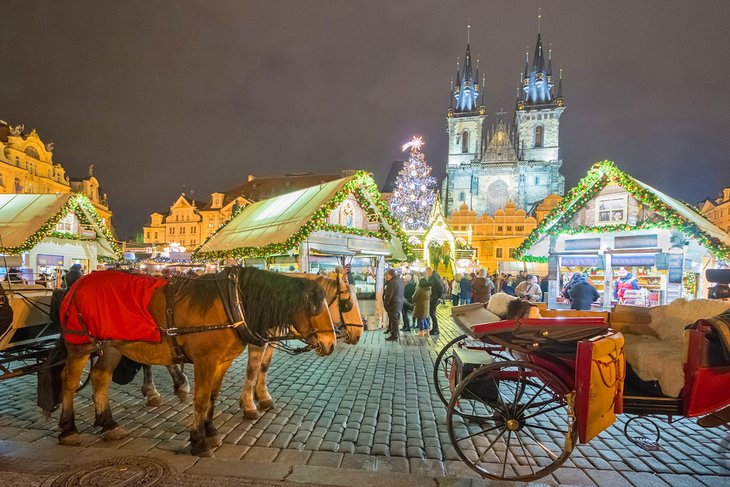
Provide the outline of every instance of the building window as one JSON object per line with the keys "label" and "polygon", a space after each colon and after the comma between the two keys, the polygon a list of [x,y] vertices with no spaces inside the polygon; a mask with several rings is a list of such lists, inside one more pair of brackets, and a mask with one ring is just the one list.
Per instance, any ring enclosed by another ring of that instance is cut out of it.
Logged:
{"label": "building window", "polygon": [[517,226],[516,225],[515,230],[518,232],[524,232],[524,226]]}
{"label": "building window", "polygon": [[196,227],[191,227],[191,234],[195,234],[196,232]]}
{"label": "building window", "polygon": [[512,230],[512,226],[507,226],[507,232],[511,232]]}
{"label": "building window", "polygon": [[[465,192],[461,191],[459,195],[459,200],[460,202],[464,202],[465,200]],[[16,180],[17,182],[17,179]]]}
{"label": "building window", "polygon": [[150,231],[146,232],[146,238],[149,239],[150,239],[150,232],[148,232]]}
{"label": "building window", "polygon": [[56,224],[56,230],[60,232],[72,232],[73,228],[73,219],[74,215],[71,213],[69,213]]}
{"label": "building window", "polygon": [[537,175],[534,179],[534,183],[535,185],[539,185],[540,183],[540,179]]}
{"label": "building window", "polygon": [[514,259],[515,249],[516,248],[509,248],[508,254],[510,259]]}
{"label": "building window", "polygon": [[535,147],[542,147],[543,145],[543,133],[544,129],[543,126],[539,125],[535,128]]}
{"label": "building window", "polygon": [[498,260],[499,259],[503,258],[503,248],[499,247],[498,246],[495,250],[495,256]]}
{"label": "building window", "polygon": [[621,196],[614,196],[599,198],[597,202],[597,225],[626,223],[627,219],[627,205],[628,199],[626,194]]}
{"label": "building window", "polygon": [[158,232],[155,232],[154,235],[155,240],[156,240],[160,237],[158,237]]}
{"label": "building window", "polygon": [[180,234],[185,234],[185,227],[181,227],[180,230]]}
{"label": "building window", "polygon": [[17,193],[22,193],[22,189],[23,189],[21,184],[19,178],[16,177],[14,180],[14,185],[16,194]]}
{"label": "building window", "polygon": [[461,140],[462,146],[462,153],[468,153],[469,151],[469,132],[465,130],[462,134],[462,142]]}
{"label": "building window", "polygon": [[502,232],[503,230],[503,226],[497,226],[497,232]]}
{"label": "building window", "polygon": [[170,235],[174,235],[175,233],[175,228],[173,227],[172,226],[169,230]]}

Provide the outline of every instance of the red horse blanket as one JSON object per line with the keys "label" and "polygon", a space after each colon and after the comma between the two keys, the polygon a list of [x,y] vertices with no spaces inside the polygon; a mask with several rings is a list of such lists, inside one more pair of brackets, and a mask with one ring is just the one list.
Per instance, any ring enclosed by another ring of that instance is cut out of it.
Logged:
{"label": "red horse blanket", "polygon": [[165,279],[116,271],[102,271],[89,274],[75,282],[62,302],[60,308],[60,317],[65,340],[72,344],[90,343],[89,339],[83,332],[82,319],[92,337],[102,340],[118,340],[160,342],[160,335],[158,326],[148,310],[148,306],[155,290],[167,283]]}

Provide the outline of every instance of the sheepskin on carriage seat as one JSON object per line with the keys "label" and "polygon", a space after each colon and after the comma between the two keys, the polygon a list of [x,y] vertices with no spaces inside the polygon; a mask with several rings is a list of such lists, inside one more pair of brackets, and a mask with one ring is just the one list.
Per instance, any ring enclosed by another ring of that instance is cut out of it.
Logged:
{"label": "sheepskin on carriage seat", "polygon": [[643,381],[658,381],[663,393],[667,396],[678,397],[684,385],[684,369],[685,353],[683,340],[664,340],[648,335],[640,335],[624,334],[624,352],[626,360],[631,366],[634,371]]}
{"label": "sheepskin on carriage seat", "polygon": [[716,316],[730,309],[730,303],[724,301],[705,299],[685,300],[684,298],[680,298],[667,305],[659,306],[650,309],[651,321],[648,325],[656,334],[661,339],[683,340],[685,327],[701,319]]}
{"label": "sheepskin on carriage seat", "polygon": [[658,336],[624,334],[625,343],[624,350],[627,362],[631,365],[634,371],[642,380],[649,381],[657,380],[664,394],[673,397],[678,397],[684,384],[684,365],[686,358],[686,344],[684,340],[685,327],[700,319],[715,316],[727,310],[730,306],[727,302],[706,299],[688,300],[680,298],[667,305],[654,307],[649,310],[651,321],[648,326]]}
{"label": "sheepskin on carriage seat", "polygon": [[502,292],[492,295],[490,298],[487,305],[487,310],[494,314],[499,316],[504,319],[507,316],[509,303],[517,299],[515,296],[512,296]]}

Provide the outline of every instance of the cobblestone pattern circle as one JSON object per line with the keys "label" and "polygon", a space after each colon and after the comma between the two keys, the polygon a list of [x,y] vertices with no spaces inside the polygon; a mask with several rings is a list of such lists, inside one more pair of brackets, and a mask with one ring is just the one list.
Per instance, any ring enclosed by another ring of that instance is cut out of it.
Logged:
{"label": "cobblestone pattern circle", "polygon": [[148,487],[156,485],[169,474],[169,468],[165,462],[157,459],[134,456],[128,456],[90,463],[82,466],[70,472],[63,474],[51,483],[51,487]]}

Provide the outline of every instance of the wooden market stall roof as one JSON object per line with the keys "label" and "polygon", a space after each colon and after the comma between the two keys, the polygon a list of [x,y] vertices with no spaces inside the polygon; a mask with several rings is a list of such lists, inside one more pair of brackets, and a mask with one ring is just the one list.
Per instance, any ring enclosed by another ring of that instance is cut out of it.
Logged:
{"label": "wooden market stall roof", "polygon": [[[725,260],[730,259],[730,235],[709,221],[690,206],[634,178],[621,170],[611,161],[603,161],[593,165],[586,176],[566,194],[565,198],[551,211],[516,250],[515,258],[528,261],[544,259],[545,255],[536,255],[545,250],[545,237],[567,233],[588,233],[599,230],[603,232],[640,230],[654,228],[673,228],[696,240],[716,257]],[[660,218],[641,222],[634,226],[629,224],[605,225],[598,227],[575,227],[570,225],[571,220],[580,209],[609,183],[618,184],[640,203],[657,214]]]}
{"label": "wooden market stall roof", "polygon": [[[391,214],[387,204],[382,198],[372,177],[367,173],[359,171],[352,176],[335,180],[250,204],[210,236],[195,252],[192,257],[202,259],[215,259],[249,257],[259,257],[284,254],[294,249],[314,231],[329,231],[383,239],[389,241],[392,258],[398,260],[412,260],[412,252],[400,225]],[[372,231],[329,224],[326,220],[331,212],[341,204],[349,195],[353,195],[359,204],[368,215],[369,220],[379,224],[379,230]]]}
{"label": "wooden market stall roof", "polygon": [[82,224],[90,226],[97,235],[92,240],[98,244],[98,255],[103,257],[120,258],[120,251],[108,229],[86,196],[78,194],[0,194],[0,254],[17,255],[30,250],[46,238],[53,238],[71,240],[86,240],[80,235],[57,231],[56,227],[59,221],[73,211]]}

